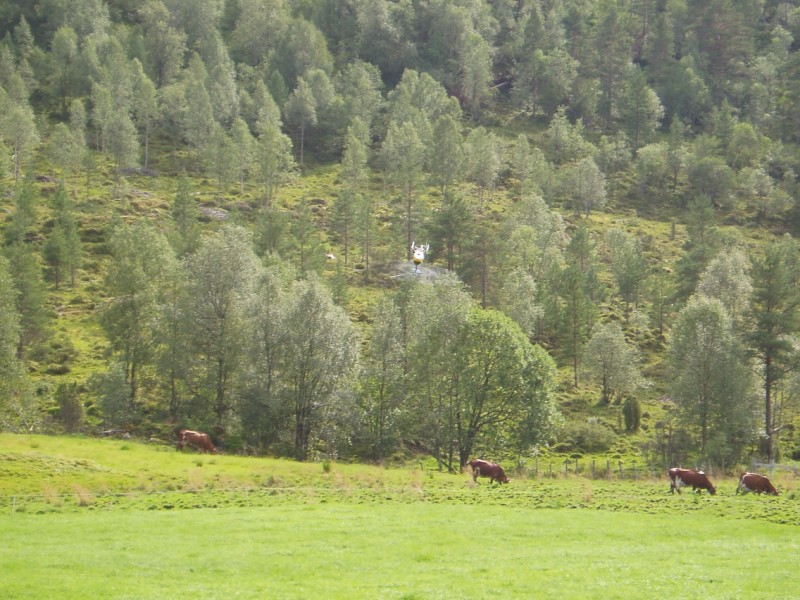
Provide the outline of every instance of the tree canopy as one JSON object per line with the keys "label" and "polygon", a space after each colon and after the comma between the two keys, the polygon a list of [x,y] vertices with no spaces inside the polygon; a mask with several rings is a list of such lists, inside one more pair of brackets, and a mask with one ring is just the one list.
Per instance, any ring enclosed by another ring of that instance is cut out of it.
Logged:
{"label": "tree canopy", "polygon": [[[118,424],[167,437],[172,426],[216,428],[233,450],[249,447],[304,459],[342,453],[381,460],[417,448],[453,470],[480,451],[519,458],[563,442],[587,451],[574,433],[587,425],[583,409],[644,453],[657,425],[678,428],[695,456],[712,461],[742,460],[748,452],[771,459],[800,450],[800,404],[797,400],[797,264],[794,238],[800,230],[799,3],[680,0],[661,2],[442,0],[197,0],[43,0],[38,4],[9,0],[0,9],[0,222],[2,228],[0,365],[7,372],[0,395],[0,426],[58,431]],[[411,244],[431,246],[423,268],[410,275]]]}

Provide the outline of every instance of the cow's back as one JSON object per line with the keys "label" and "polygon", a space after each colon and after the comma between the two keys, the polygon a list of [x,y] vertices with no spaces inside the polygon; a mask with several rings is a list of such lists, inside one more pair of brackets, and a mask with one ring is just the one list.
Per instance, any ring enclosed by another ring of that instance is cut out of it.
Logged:
{"label": "cow's back", "polygon": [[755,492],[758,494],[765,493],[773,495],[779,495],[777,490],[766,476],[756,473],[743,473],[740,478],[739,485],[737,489],[737,494],[740,490],[743,492]]}
{"label": "cow's back", "polygon": [[671,482],[670,492],[673,492],[677,490],[679,494],[682,486],[691,486],[693,490],[704,489],[713,495],[716,493],[716,488],[711,482],[703,471],[697,471],[689,469],[675,468],[671,468],[668,472]]}
{"label": "cow's back", "polygon": [[189,430],[181,430],[179,436],[179,448],[187,444],[192,446],[203,452],[208,452],[215,453],[216,449],[208,433]]}
{"label": "cow's back", "polygon": [[488,477],[492,483],[495,481],[502,483],[508,483],[508,479],[500,465],[480,459],[474,459],[468,463],[468,465],[473,476],[473,480],[476,481],[478,476]]}

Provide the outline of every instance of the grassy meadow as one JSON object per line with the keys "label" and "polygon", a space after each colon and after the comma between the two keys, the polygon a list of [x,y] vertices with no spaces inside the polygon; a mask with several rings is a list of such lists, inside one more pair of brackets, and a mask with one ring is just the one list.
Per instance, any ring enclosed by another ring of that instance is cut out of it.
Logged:
{"label": "grassy meadow", "polygon": [[665,476],[620,481],[568,476],[532,478],[516,475],[508,486],[475,485],[468,476],[438,473],[421,464],[390,468],[332,463],[302,463],[264,458],[177,453],[172,447],[125,440],[9,435],[0,436],[0,598],[163,598],[195,595],[210,598],[565,598],[797,598],[795,572],[800,544],[800,511],[793,475],[776,476],[781,497],[735,496],[735,479],[717,479],[717,496],[670,495]]}

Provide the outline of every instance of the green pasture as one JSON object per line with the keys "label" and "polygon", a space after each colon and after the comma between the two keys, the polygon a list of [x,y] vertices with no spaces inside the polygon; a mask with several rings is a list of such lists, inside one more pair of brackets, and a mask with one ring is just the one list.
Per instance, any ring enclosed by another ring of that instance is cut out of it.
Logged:
{"label": "green pasture", "polygon": [[721,517],[626,514],[601,511],[450,504],[297,504],[266,507],[159,511],[128,510],[44,515],[16,514],[0,518],[0,569],[0,598],[22,598],[458,598],[797,598],[796,570],[800,541],[796,527]]}
{"label": "green pasture", "polygon": [[180,454],[169,446],[124,440],[1,435],[0,451],[0,598],[166,598],[191,596],[221,598],[798,598],[796,571],[800,546],[800,509],[793,475],[777,477],[781,497],[735,496],[735,479],[717,479],[718,495],[669,494],[666,477],[608,480],[569,476],[531,478],[513,474],[510,485],[474,484],[469,476],[438,473],[421,463],[392,468],[326,463],[300,463],[269,458]]}

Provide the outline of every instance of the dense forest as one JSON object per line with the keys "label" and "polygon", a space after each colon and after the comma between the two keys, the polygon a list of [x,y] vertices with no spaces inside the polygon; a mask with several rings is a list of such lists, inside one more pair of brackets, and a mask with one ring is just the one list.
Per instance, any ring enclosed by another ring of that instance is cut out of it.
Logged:
{"label": "dense forest", "polygon": [[[476,455],[526,462],[538,455],[636,457],[653,465],[731,466],[751,459],[800,459],[800,266],[795,236],[800,228],[800,3],[761,0],[213,0],[5,0],[0,6],[0,202],[3,235],[0,267],[0,430],[60,433],[119,431],[169,441],[180,426],[208,431],[227,450],[382,462],[421,453],[454,470]],[[428,249],[419,270],[411,259],[415,243]]]}

